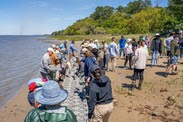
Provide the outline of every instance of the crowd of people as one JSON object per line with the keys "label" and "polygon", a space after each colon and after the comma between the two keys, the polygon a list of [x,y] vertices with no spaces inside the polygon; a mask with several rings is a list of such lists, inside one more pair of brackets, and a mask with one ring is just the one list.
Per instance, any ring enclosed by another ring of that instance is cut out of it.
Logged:
{"label": "crowd of people", "polygon": [[[106,72],[115,72],[117,67],[116,62],[118,60],[124,59],[124,69],[128,68],[134,71],[133,76],[132,82],[130,90],[134,90],[134,88],[141,90],[144,78],[144,72],[146,69],[146,65],[147,59],[151,56],[151,67],[155,67],[158,66],[158,58],[163,57],[166,51],[167,61],[167,67],[165,73],[166,78],[169,74],[176,75],[177,73],[177,68],[178,58],[182,59],[183,55],[183,31],[180,30],[179,33],[170,32],[169,37],[164,40],[164,43],[162,40],[159,33],[155,34],[154,38],[151,40],[148,35],[144,36],[140,36],[138,41],[134,38],[130,38],[126,39],[123,35],[117,44],[117,38],[112,37],[111,41],[108,45],[105,40],[102,40],[100,44],[98,40],[83,40],[81,44],[81,49],[75,47],[75,41],[71,41],[70,45],[70,49],[68,51],[67,41],[65,41],[59,45],[52,44],[47,50],[47,51],[43,56],[41,62],[41,68],[40,73],[42,78],[33,79],[28,82],[29,90],[28,99],[30,104],[36,108],[29,112],[25,119],[25,122],[50,121],[77,122],[75,114],[68,108],[60,105],[68,96],[68,92],[64,88],[63,81],[65,77],[69,77],[71,68],[74,66],[72,60],[78,65],[77,72],[74,74],[80,77],[84,77],[85,81],[85,85],[86,97],[88,105],[88,117],[89,121],[94,122],[108,122],[108,121],[113,109],[113,99],[111,83],[110,78],[106,76]],[[139,79],[138,87],[136,85],[136,80]],[[129,67],[126,65],[129,64]]]}

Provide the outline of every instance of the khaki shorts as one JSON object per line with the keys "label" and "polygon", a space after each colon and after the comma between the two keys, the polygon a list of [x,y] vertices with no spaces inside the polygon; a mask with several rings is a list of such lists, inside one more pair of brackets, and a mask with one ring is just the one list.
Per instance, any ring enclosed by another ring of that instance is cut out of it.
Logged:
{"label": "khaki shorts", "polygon": [[108,122],[110,116],[113,110],[113,102],[110,103],[102,105],[96,105],[94,111],[93,115],[91,119],[91,122]]}

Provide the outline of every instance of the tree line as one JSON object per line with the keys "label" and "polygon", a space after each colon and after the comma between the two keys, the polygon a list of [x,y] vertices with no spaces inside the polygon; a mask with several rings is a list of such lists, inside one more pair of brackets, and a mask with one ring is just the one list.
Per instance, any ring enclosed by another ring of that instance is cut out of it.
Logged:
{"label": "tree line", "polygon": [[116,9],[110,6],[100,6],[96,7],[95,12],[90,15],[90,16],[80,20],[76,21],[73,25],[69,26],[64,30],[56,31],[51,34],[51,35],[55,36],[56,35],[80,35],[101,34],[110,34],[114,35],[121,34],[134,34],[155,33],[166,33],[171,30],[175,31],[178,30],[183,29],[183,0],[169,0],[168,2],[168,6],[166,7],[159,7],[157,6],[153,7],[151,3],[151,0],[137,0],[133,2],[129,2],[126,7],[120,6],[119,5]]}

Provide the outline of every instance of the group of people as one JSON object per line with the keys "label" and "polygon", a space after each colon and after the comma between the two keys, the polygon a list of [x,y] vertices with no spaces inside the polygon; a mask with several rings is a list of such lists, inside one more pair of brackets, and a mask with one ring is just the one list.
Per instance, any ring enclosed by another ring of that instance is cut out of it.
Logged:
{"label": "group of people", "polygon": [[48,48],[46,53],[43,56],[41,60],[41,68],[40,73],[43,78],[38,78],[32,79],[28,82],[29,92],[27,97],[29,102],[31,106],[36,107],[33,109],[26,115],[25,122],[48,121],[53,122],[57,121],[64,122],[77,122],[77,119],[74,113],[70,109],[65,106],[60,105],[66,98],[67,100],[68,92],[64,89],[64,85],[59,82],[65,79],[63,78],[69,76],[70,70],[73,65],[71,60],[75,59],[75,63],[78,63],[79,68],[77,70],[76,75],[82,74],[81,77],[85,76],[86,82],[89,84],[87,90],[86,90],[88,98],[87,97],[88,105],[88,120],[94,122],[103,121],[107,122],[111,113],[113,109],[113,102],[111,82],[109,78],[107,77],[98,63],[98,53],[97,47],[93,41],[89,44],[83,43],[82,48],[80,53],[76,58],[75,53],[79,51],[75,47],[75,42],[73,41],[71,42],[69,52],[67,49],[67,42],[65,41],[64,43],[58,46],[53,44]]}
{"label": "group of people", "polygon": [[[83,40],[81,44],[81,51],[75,47],[75,41],[71,41],[70,48],[68,52],[67,45],[67,41],[58,46],[53,44],[48,48],[41,61],[41,71],[40,71],[42,78],[34,79],[29,81],[28,85],[30,91],[28,95],[28,99],[30,104],[36,108],[31,110],[28,114],[25,120],[26,122],[43,121],[54,121],[73,122],[77,121],[75,114],[68,108],[60,105],[68,96],[68,92],[64,89],[64,85],[59,83],[59,81],[63,81],[65,77],[69,76],[70,70],[73,65],[71,60],[75,59],[74,60],[78,65],[77,72],[74,74],[80,77],[84,77],[85,81],[85,85],[86,97],[88,105],[88,117],[89,121],[94,122],[107,122],[113,110],[113,97],[112,93],[111,80],[105,74],[110,71],[115,73],[116,69],[116,60],[121,59],[121,55],[125,59],[124,64],[124,68],[126,69],[129,62],[129,68],[134,70],[131,88],[132,91],[135,87],[141,91],[144,78],[144,72],[146,69],[146,63],[150,53],[152,57],[151,62],[151,67],[157,66],[159,56],[161,56],[163,51],[163,42],[160,38],[160,34],[157,33],[151,42],[150,39],[147,35],[145,36],[140,36],[138,42],[135,38],[130,38],[126,39],[122,36],[118,43],[116,38],[112,37],[111,41],[108,45],[105,40],[101,40],[101,45],[98,40]],[[176,74],[177,70],[177,64],[179,56],[182,58],[183,44],[183,32],[179,30],[179,34],[175,34],[174,32],[171,32],[169,37],[165,39],[164,43],[167,54],[168,63],[167,68],[165,72],[165,76],[167,76],[170,69],[172,68],[171,74]],[[136,85],[136,80],[139,79],[138,87]],[[77,55],[74,53],[78,53]]]}

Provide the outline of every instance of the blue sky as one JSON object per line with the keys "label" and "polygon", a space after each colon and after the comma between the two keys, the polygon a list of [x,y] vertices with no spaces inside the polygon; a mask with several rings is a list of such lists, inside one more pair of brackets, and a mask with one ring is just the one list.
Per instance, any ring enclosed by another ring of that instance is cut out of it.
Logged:
{"label": "blue sky", "polygon": [[[120,5],[125,6],[130,2],[135,0],[0,0],[0,35],[19,35],[40,34],[49,34],[54,31],[64,29],[68,26],[73,24],[76,20],[84,18],[88,16],[96,10],[94,9],[98,6],[103,6],[107,5],[115,7],[115,8]],[[159,5],[162,6],[167,6],[168,0],[159,0]],[[152,0],[153,5],[157,4],[156,3],[156,0]]]}

